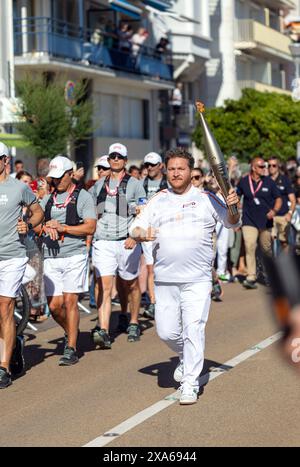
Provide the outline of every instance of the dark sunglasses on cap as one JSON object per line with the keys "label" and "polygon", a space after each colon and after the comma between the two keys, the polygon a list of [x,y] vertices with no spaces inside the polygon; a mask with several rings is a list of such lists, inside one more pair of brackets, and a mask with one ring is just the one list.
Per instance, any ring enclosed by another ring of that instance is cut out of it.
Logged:
{"label": "dark sunglasses on cap", "polygon": [[100,170],[105,170],[103,171],[108,170],[109,170],[111,169],[106,167],[99,165],[97,167],[98,172]]}
{"label": "dark sunglasses on cap", "polygon": [[201,177],[200,175],[195,175],[197,176],[193,176],[192,175],[191,180],[195,180],[199,181]]}
{"label": "dark sunglasses on cap", "polygon": [[113,153],[109,155],[109,159],[114,160],[118,158],[119,160],[123,160],[127,158],[117,153]]}
{"label": "dark sunglasses on cap", "polygon": [[153,167],[155,167],[160,164],[158,163],[155,164],[153,163],[148,162],[144,164],[146,168]]}

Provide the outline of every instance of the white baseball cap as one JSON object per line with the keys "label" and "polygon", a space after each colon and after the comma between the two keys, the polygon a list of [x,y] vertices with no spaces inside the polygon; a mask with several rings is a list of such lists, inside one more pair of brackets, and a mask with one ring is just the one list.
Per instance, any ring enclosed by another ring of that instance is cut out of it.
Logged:
{"label": "white baseball cap", "polygon": [[105,168],[110,169],[110,165],[108,161],[108,157],[109,156],[105,155],[100,157],[96,160],[95,167],[100,166],[101,166]]}
{"label": "white baseball cap", "polygon": [[6,155],[4,156],[9,156],[9,152],[8,148],[4,143],[0,142],[0,156]]}
{"label": "white baseball cap", "polygon": [[162,163],[162,159],[160,155],[159,154],[154,152],[149,152],[144,158],[144,163],[158,164],[159,162],[160,164]]}
{"label": "white baseball cap", "polygon": [[61,178],[64,174],[66,171],[73,170],[73,162],[66,157],[62,156],[56,156],[55,158],[51,160],[49,167],[49,172],[47,176],[47,177],[56,178]]}
{"label": "white baseball cap", "polygon": [[120,143],[113,143],[109,148],[109,155],[115,153],[119,154],[124,157],[127,158],[127,147]]}

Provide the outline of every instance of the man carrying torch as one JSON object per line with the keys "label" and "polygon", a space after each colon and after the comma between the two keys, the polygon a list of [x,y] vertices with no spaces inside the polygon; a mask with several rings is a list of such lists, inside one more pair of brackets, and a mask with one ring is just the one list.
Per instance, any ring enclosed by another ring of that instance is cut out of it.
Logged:
{"label": "man carrying torch", "polygon": [[212,237],[217,222],[221,222],[226,228],[239,227],[239,213],[234,209],[239,200],[233,188],[229,188],[225,204],[213,194],[200,191],[191,185],[191,173],[194,166],[194,159],[186,150],[179,148],[167,152],[165,160],[168,181],[170,188],[161,191],[152,198],[134,221],[130,229],[130,235],[140,241],[153,241],[156,306],[156,324],[158,335],[179,357],[179,362],[174,374],[174,380],[181,383],[180,405],[196,404],[199,388],[199,378],[204,364],[205,327],[208,317],[211,300],[212,276],[212,267],[214,256]]}

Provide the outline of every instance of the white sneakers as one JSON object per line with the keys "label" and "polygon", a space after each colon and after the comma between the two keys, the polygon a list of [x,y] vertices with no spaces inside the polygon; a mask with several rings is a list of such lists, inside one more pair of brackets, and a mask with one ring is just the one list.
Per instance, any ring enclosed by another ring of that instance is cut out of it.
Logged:
{"label": "white sneakers", "polygon": [[180,383],[182,379],[183,375],[183,371],[184,369],[183,365],[183,361],[180,361],[177,366],[174,372],[173,377],[175,381]]}
{"label": "white sneakers", "polygon": [[[181,394],[180,399],[179,401],[181,405],[189,405],[193,404],[197,402],[198,394],[198,390],[192,386],[191,386],[187,384],[183,384],[185,385],[180,387]],[[176,382],[181,382],[183,377],[184,368],[183,361],[179,361],[179,362],[174,372],[173,377]]]}
{"label": "white sneakers", "polygon": [[197,401],[198,392],[197,389],[196,389],[191,386],[186,386],[185,384],[185,386],[181,388],[181,394],[179,402],[180,402],[180,405],[188,405],[195,404]]}

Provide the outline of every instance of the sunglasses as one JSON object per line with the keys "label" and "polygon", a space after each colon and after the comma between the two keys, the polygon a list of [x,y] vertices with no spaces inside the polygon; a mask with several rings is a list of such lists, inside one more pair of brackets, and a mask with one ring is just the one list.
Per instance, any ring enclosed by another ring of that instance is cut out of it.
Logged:
{"label": "sunglasses", "polygon": [[193,176],[192,175],[191,180],[195,180],[199,181],[201,177],[200,175],[196,175],[198,176]]}
{"label": "sunglasses", "polygon": [[256,167],[261,169],[265,169],[267,167],[264,165],[257,165]]}
{"label": "sunglasses", "polygon": [[155,163],[145,163],[145,167],[147,168],[151,167],[155,167],[159,164],[158,163],[154,164]]}
{"label": "sunglasses", "polygon": [[99,171],[100,170],[105,170],[103,171],[107,170],[110,170],[110,168],[105,167],[101,166],[97,166],[97,170]]}
{"label": "sunglasses", "polygon": [[269,162],[269,167],[274,167],[275,168],[279,166],[276,164],[270,164]]}
{"label": "sunglasses", "polygon": [[1,160],[7,157],[6,155],[1,155],[0,157],[0,161]]}
{"label": "sunglasses", "polygon": [[123,160],[127,158],[117,153],[113,153],[109,155],[109,159],[113,160],[117,159],[119,160]]}

